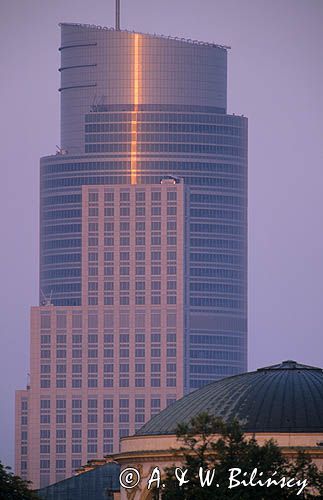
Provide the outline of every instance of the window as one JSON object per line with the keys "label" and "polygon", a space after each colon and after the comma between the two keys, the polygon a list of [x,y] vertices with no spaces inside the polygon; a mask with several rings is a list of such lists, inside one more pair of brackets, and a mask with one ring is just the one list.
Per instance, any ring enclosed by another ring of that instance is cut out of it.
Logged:
{"label": "window", "polygon": [[89,217],[98,217],[98,208],[94,207],[89,207],[88,213]]}
{"label": "window", "polygon": [[114,200],[114,193],[112,192],[105,192],[104,195],[104,201],[107,202],[113,202]]}
{"label": "window", "polygon": [[136,260],[139,261],[144,261],[145,259],[145,252],[136,252]]}
{"label": "window", "polygon": [[112,207],[105,207],[104,212],[105,217],[113,217],[114,215],[114,208]]}
{"label": "window", "polygon": [[145,297],[144,295],[142,296],[136,296],[135,301],[136,305],[144,305],[145,303]]}
{"label": "window", "polygon": [[120,429],[119,434],[120,439],[124,437],[130,436],[129,435],[129,429]]}
{"label": "window", "polygon": [[57,444],[56,447],[56,453],[58,454],[62,454],[66,453],[66,445],[62,444]]}
{"label": "window", "polygon": [[88,195],[88,201],[91,202],[98,202],[98,193],[96,192],[89,192]]}
{"label": "window", "polygon": [[128,207],[120,207],[120,214],[121,218],[123,216],[129,217],[130,215],[130,208]]}
{"label": "window", "polygon": [[145,222],[136,222],[136,231],[145,231]]}
{"label": "window", "polygon": [[51,319],[50,315],[41,315],[41,329],[50,329],[51,327]]}
{"label": "window", "polygon": [[136,201],[143,202],[145,201],[145,193],[144,191],[140,192],[141,191],[137,192],[136,193]]}
{"label": "window", "polygon": [[152,281],[151,284],[151,289],[154,290],[160,291],[161,289],[161,282],[159,281]]}
{"label": "window", "polygon": [[124,192],[120,192],[120,201],[129,202],[130,200],[130,193],[125,191]]}
{"label": "window", "polygon": [[161,229],[161,222],[159,221],[152,221],[151,224],[151,230],[154,231],[154,230],[156,231],[160,231]]}
{"label": "window", "polygon": [[56,373],[61,374],[66,374],[66,365],[58,364],[56,367]]}
{"label": "window", "polygon": [[145,207],[136,207],[136,216],[145,216]]}
{"label": "window", "polygon": [[176,245],[177,241],[177,237],[175,236],[168,236],[167,239],[167,244],[170,245]]}
{"label": "window", "polygon": [[161,199],[161,192],[159,191],[152,191],[151,194],[151,200],[154,201],[160,201]]}
{"label": "window", "polygon": [[154,216],[160,216],[161,214],[161,207],[156,206],[152,206],[151,209],[151,215]]}
{"label": "window", "polygon": [[50,335],[41,335],[41,344],[50,344],[50,339],[51,339]]}
{"label": "window", "polygon": [[177,197],[177,195],[176,191],[168,191],[167,194],[167,200],[170,201],[176,201]]}
{"label": "window", "polygon": [[151,236],[151,245],[161,245],[161,237],[159,236]]}
{"label": "window", "polygon": [[82,400],[80,399],[73,399],[72,402],[72,407],[73,411],[75,409],[81,409],[82,407]]}

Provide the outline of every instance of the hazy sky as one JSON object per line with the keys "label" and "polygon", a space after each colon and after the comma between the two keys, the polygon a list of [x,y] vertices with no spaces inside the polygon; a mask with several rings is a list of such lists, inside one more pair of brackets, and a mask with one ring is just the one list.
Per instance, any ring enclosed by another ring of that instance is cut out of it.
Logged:
{"label": "hazy sky", "polygon": [[[230,45],[229,66],[228,113],[245,114],[249,119],[249,368],[253,369],[287,359],[296,359],[300,362],[323,366],[323,172],[323,0],[121,0],[121,28],[197,39]],[[0,326],[0,460],[13,465],[14,445],[14,390],[25,387],[29,363],[29,307],[37,304],[38,264],[39,156],[55,153],[55,145],[59,143],[59,49],[60,40],[59,22],[79,22],[112,26],[114,22],[114,0],[0,0],[0,55],[1,61],[0,98],[1,178],[0,215],[1,219]]]}

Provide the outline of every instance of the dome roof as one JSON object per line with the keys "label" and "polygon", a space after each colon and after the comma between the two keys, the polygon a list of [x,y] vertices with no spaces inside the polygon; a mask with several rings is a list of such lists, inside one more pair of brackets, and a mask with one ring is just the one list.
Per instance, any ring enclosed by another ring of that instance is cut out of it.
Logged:
{"label": "dome roof", "polygon": [[222,379],[207,385],[185,396],[168,407],[149,421],[138,431],[136,435],[153,435],[174,434],[178,423],[187,422],[193,417],[202,412],[207,412],[212,415],[220,417],[228,421],[236,417],[246,432],[286,432],[290,433],[305,432],[323,432],[323,369],[304,365],[291,361],[285,361],[280,364],[258,369],[259,370]]}

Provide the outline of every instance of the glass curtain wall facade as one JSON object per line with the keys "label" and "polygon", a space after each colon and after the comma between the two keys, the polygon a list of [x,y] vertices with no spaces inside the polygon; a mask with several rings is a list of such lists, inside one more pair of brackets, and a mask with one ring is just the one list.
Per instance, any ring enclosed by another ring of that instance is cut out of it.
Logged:
{"label": "glass curtain wall facade", "polygon": [[[174,333],[183,337],[181,345],[180,387],[176,386],[176,397],[216,379],[246,371],[247,367],[247,121],[246,117],[227,114],[227,47],[196,41],[122,31],[90,25],[62,24],[61,63],[61,147],[57,154],[42,158],[40,168],[40,302],[44,308],[50,307],[67,313],[99,307],[102,315],[112,303],[99,302],[99,296],[84,271],[84,265],[91,253],[84,241],[84,189],[116,189],[139,186],[148,190],[155,185],[161,187],[161,179],[173,178],[178,190],[183,189],[182,205],[176,207],[183,217],[183,251],[177,251],[176,257],[180,262],[180,274],[169,281],[183,280],[182,301],[176,304],[177,314],[184,318],[179,331]],[[17,398],[17,471],[29,478],[30,451],[34,447],[29,438],[28,414],[39,415],[39,398],[48,394],[48,386],[31,398],[32,386],[26,391],[19,391]],[[40,337],[34,344],[32,364],[36,370],[34,380],[39,380]],[[130,257],[130,274],[134,255],[138,249],[130,243],[125,251]],[[98,374],[97,394],[116,390],[98,385],[105,375]],[[51,464],[46,462],[46,473],[51,482],[56,475]],[[150,240],[154,236],[148,224],[143,236]],[[167,357],[161,358],[161,371],[166,374]],[[129,371],[134,371],[135,357],[129,359]],[[70,470],[70,464],[65,470],[57,469],[61,478]],[[165,392],[158,412],[168,403]],[[66,387],[66,397],[72,397],[73,387]],[[88,403],[88,387],[84,392],[84,406]],[[150,313],[154,304],[141,304]],[[98,276],[104,274],[104,264],[98,267]],[[64,388],[60,386],[58,394],[64,400]],[[149,213],[148,221],[153,223],[155,214]],[[40,331],[36,324],[34,338],[38,338]],[[166,263],[160,273],[167,275]],[[38,459],[32,463],[35,471],[38,466]],[[59,464],[63,457],[52,458]],[[135,300],[135,289],[129,303]],[[108,288],[101,297],[109,296]],[[171,201],[165,198],[165,208]],[[122,265],[116,260],[113,267]]]}
{"label": "glass curtain wall facade", "polygon": [[186,213],[189,217],[189,244],[186,249],[189,295],[186,306],[189,311],[186,333],[185,364],[185,391],[191,390],[219,377],[238,373],[246,369],[247,349],[247,118],[227,114],[227,47],[194,41],[155,36],[84,25],[62,24],[61,65],[61,154],[41,159],[41,225],[40,299],[51,297],[52,304],[59,306],[81,305],[81,185],[148,184],[159,183],[161,178],[168,175],[182,178],[191,191]]}

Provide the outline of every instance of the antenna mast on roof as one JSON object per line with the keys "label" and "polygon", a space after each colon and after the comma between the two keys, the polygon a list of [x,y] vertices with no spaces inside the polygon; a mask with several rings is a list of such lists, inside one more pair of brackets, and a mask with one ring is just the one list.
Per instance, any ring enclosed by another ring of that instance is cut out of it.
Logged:
{"label": "antenna mast on roof", "polygon": [[116,20],[115,29],[118,31],[120,31],[120,0],[116,0]]}

